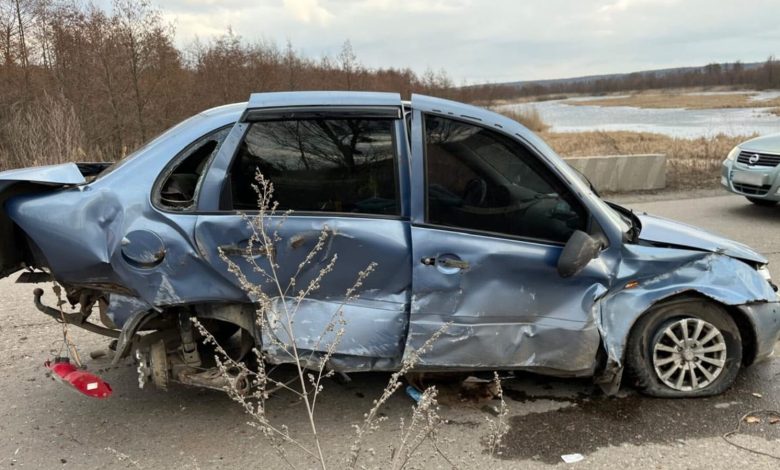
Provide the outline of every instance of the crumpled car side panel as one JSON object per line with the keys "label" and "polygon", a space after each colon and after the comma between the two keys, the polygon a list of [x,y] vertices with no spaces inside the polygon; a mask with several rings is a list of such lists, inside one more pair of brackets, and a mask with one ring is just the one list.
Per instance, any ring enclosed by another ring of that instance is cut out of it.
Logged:
{"label": "crumpled car side panel", "polygon": [[[600,302],[599,328],[612,369],[622,367],[626,345],[631,328],[640,316],[655,304],[677,295],[689,293],[706,297],[726,306],[741,306],[757,303],[766,303],[777,306],[778,297],[769,284],[749,265],[739,260],[717,253],[672,249],[667,249],[665,254],[657,248],[632,245],[626,245],[623,258],[614,287]],[[764,318],[753,315],[749,319],[760,329]],[[638,281],[638,286],[631,288],[624,288],[629,281]]]}

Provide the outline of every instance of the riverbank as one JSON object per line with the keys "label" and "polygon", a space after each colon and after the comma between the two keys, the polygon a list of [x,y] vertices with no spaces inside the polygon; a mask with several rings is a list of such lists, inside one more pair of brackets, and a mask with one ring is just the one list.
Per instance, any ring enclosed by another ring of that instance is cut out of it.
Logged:
{"label": "riverbank", "polygon": [[662,133],[618,131],[555,132],[535,108],[498,108],[499,112],[521,123],[541,137],[562,157],[650,154],[663,154],[667,156],[666,179],[668,189],[714,188],[719,184],[720,166],[730,150],[740,143],[758,135],[732,135],[720,134],[688,138],[669,136]]}
{"label": "riverbank", "polygon": [[649,109],[665,109],[669,108],[694,109],[722,109],[745,108],[771,108],[776,112],[780,112],[780,96],[773,92],[693,92],[677,90],[667,91],[650,90],[615,96],[595,97],[565,99],[563,103],[576,106],[598,106],[605,107],[624,106]]}
{"label": "riverbank", "polygon": [[645,132],[627,132],[621,131],[611,132],[596,131],[592,132],[561,133],[545,132],[539,134],[561,157],[584,157],[598,155],[627,155],[661,153],[666,155],[666,185],[669,190],[700,188],[712,188],[718,185],[721,164],[731,149],[752,136],[729,136],[721,134],[714,136],[688,139],[671,137],[664,135]]}
{"label": "riverbank", "polygon": [[627,132],[622,131],[592,131],[594,132],[565,133],[543,132],[539,134],[558,154],[564,157],[641,154],[665,154],[667,158],[666,177],[668,190],[718,187],[721,164],[729,151],[738,144],[752,136],[729,136],[721,134],[709,137],[689,138],[677,138],[655,133]]}

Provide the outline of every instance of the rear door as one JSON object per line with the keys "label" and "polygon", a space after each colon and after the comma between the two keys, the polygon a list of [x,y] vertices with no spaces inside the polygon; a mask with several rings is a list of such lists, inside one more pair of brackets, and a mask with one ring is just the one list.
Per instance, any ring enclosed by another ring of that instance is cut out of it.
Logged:
{"label": "rear door", "polygon": [[472,107],[414,95],[412,102],[412,202],[413,290],[407,351],[417,348],[443,327],[443,335],[421,359],[420,368],[532,368],[563,371],[572,375],[586,375],[592,370],[600,341],[593,310],[595,299],[605,291],[610,272],[600,259],[593,260],[583,272],[565,280],[558,275],[556,265],[564,244],[574,230],[591,230],[587,208],[540,156],[503,125],[493,124],[492,114]]}
{"label": "rear door", "polygon": [[[407,315],[411,285],[411,271],[408,203],[401,195],[408,191],[407,144],[401,113],[401,102],[398,94],[370,93],[279,93],[253,95],[242,121],[235,126],[225,146],[236,150],[230,153],[222,152],[211,167],[203,191],[195,235],[201,255],[231,282],[240,283],[218,254],[220,247],[251,281],[272,298],[290,300],[337,256],[335,267],[301,305],[295,315],[295,339],[300,349],[324,351],[334,339],[334,332],[325,332],[339,308],[344,304],[345,332],[336,349],[333,365],[343,370],[390,369],[400,361],[407,327]],[[278,203],[277,214],[267,219],[269,230],[279,233],[275,248],[277,262],[276,275],[282,288],[252,264],[271,272],[266,254],[258,251],[250,262],[243,253],[253,232],[247,220],[258,213],[257,171],[274,184],[273,200]],[[378,263],[375,272],[370,274],[354,299],[346,299],[348,290],[370,263]],[[329,233],[323,247],[311,263],[300,269],[301,263],[316,244],[324,227]],[[283,343],[290,341],[280,329],[267,332]],[[264,345],[270,350],[275,341],[268,337]],[[288,290],[289,280],[295,276],[296,285]]]}

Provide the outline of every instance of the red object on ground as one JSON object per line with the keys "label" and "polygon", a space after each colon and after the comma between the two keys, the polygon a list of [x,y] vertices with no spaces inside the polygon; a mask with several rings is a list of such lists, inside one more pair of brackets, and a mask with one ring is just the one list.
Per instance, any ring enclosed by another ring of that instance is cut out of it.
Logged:
{"label": "red object on ground", "polygon": [[96,375],[79,369],[66,358],[56,358],[54,362],[46,361],[43,365],[52,371],[52,377],[59,382],[70,385],[77,391],[88,396],[101,399],[110,397],[112,390],[109,384]]}

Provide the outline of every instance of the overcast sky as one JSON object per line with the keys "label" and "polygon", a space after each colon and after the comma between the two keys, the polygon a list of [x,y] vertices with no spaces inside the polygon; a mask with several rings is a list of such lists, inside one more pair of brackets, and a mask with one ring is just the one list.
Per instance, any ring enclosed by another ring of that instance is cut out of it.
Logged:
{"label": "overcast sky", "polygon": [[457,82],[493,82],[566,77],[594,74],[622,72],[740,60],[747,62],[764,60],[771,54],[780,54],[780,0],[360,0],[155,0],[167,19],[175,23],[178,41],[182,46],[197,37],[203,40],[222,33],[230,26],[246,40],[272,39],[282,47],[289,38],[295,48],[312,57],[337,54],[346,39],[350,39],[361,62],[369,67],[408,66],[418,72],[443,69]]}

